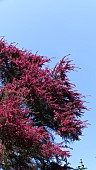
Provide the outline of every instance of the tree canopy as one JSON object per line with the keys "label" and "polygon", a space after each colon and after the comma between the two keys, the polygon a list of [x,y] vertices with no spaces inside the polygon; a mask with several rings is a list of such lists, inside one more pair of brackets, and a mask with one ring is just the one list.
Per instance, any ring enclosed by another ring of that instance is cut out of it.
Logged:
{"label": "tree canopy", "polygon": [[[86,128],[86,121],[82,121],[81,117],[84,113],[86,109],[84,105],[83,97],[78,91],[74,90],[74,85],[70,81],[68,77],[68,72],[74,69],[74,65],[72,65],[70,60],[66,57],[62,58],[59,63],[56,64],[52,70],[46,64],[52,61],[49,58],[35,54],[32,54],[32,52],[25,50],[18,49],[15,45],[11,44],[8,45],[7,42],[2,39],[0,41],[0,80],[1,84],[0,89],[0,151],[1,149],[0,157],[0,161],[3,168],[17,167],[17,169],[24,169],[23,166],[34,167],[34,162],[38,165],[47,164],[54,161],[60,166],[61,161],[65,161],[65,158],[70,156],[69,150],[66,146],[66,143],[72,141],[79,140],[80,135],[82,135],[82,131],[85,126]],[[55,143],[53,132],[57,134],[62,138],[63,142],[61,143]]]}
{"label": "tree canopy", "polygon": [[80,164],[76,170],[86,170],[87,169],[84,165],[82,159],[80,159]]}

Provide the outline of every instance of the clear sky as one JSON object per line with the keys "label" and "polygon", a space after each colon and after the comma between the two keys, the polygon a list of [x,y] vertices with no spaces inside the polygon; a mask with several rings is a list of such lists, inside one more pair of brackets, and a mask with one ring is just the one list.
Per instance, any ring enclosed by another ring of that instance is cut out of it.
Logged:
{"label": "clear sky", "polygon": [[96,0],[0,0],[0,36],[5,36],[5,38],[9,43],[14,42],[18,43],[18,47],[23,48],[30,50],[35,54],[37,50],[40,55],[51,57],[55,57],[49,67],[53,67],[61,58],[67,54],[71,53],[70,59],[72,59],[75,65],[81,68],[78,72],[70,73],[70,77],[71,81],[77,85],[76,89],[81,93],[86,96],[86,101],[87,101],[86,105],[91,109],[85,113],[83,119],[88,120],[91,125],[86,129],[84,131],[80,141],[79,142],[75,142],[70,146],[74,148],[71,152],[72,156],[69,160],[73,167],[77,167],[81,158],[82,158],[85,166],[88,167],[88,170],[96,170],[96,109],[96,72],[95,74],[96,66]]}

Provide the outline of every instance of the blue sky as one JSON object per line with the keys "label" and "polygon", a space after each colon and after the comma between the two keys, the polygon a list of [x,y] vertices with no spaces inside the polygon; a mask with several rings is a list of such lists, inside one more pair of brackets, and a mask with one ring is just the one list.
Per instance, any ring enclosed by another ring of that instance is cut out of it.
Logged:
{"label": "blue sky", "polygon": [[74,61],[72,63],[81,68],[78,72],[73,72],[69,74],[71,81],[77,85],[76,89],[81,93],[86,96],[86,101],[89,103],[86,103],[87,107],[91,109],[85,113],[83,119],[88,120],[91,125],[86,129],[84,131],[80,141],[76,142],[70,145],[74,148],[71,152],[72,156],[69,160],[73,167],[77,167],[81,158],[82,158],[84,163],[88,168],[88,170],[94,170],[96,165],[96,146],[95,148],[96,142],[96,104],[96,77],[95,72],[96,66],[96,1],[94,0],[48,0],[0,0],[0,36],[5,36],[5,38],[9,43],[14,42],[18,43],[18,48],[25,48],[32,51],[35,54],[37,50],[40,55],[51,57],[57,57],[51,61],[50,67],[52,67],[64,56],[71,53],[70,59]]}

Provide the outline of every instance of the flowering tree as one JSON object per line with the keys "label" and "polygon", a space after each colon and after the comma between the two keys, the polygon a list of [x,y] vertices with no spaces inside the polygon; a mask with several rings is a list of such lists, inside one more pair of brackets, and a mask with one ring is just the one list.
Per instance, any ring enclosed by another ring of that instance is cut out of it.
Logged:
{"label": "flowering tree", "polygon": [[[8,45],[4,40],[0,40],[0,80],[2,84],[0,87],[0,151],[1,149],[0,158],[1,164],[7,168],[11,166],[15,167],[15,164],[18,170],[20,166],[33,166],[35,161],[37,165],[44,164],[48,164],[48,162],[55,160],[59,165],[61,161],[64,161],[66,157],[71,156],[67,147],[66,151],[66,142],[71,141],[79,140],[79,137],[82,133],[82,129],[86,126],[86,122],[82,122],[80,119],[86,108],[83,104],[82,95],[73,89],[74,85],[70,83],[67,73],[74,69],[74,65],[71,65],[70,60],[65,56],[53,69],[49,69],[46,64],[51,60],[46,57],[40,56],[27,51],[21,50],[12,44]],[[53,133],[54,132],[59,135],[63,139],[63,143],[55,143]]]}

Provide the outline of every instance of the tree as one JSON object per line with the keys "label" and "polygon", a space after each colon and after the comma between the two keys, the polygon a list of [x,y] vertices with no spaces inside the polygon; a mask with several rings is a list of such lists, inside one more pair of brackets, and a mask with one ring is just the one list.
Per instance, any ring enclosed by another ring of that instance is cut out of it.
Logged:
{"label": "tree", "polygon": [[80,166],[77,166],[79,167],[75,170],[84,170],[88,168],[85,168],[83,163],[81,158],[80,160]]}
{"label": "tree", "polygon": [[[82,134],[82,130],[86,127],[86,121],[82,122],[80,118],[86,109],[83,103],[82,95],[78,93],[78,91],[74,90],[74,85],[69,81],[67,73],[74,69],[74,65],[72,65],[70,60],[65,56],[52,70],[45,64],[51,61],[48,58],[34,54],[25,50],[21,50],[12,44],[8,45],[2,38],[0,41],[0,80],[2,85],[0,87],[0,147],[1,151],[0,158],[2,167],[8,170],[10,167],[14,169],[28,169],[30,166],[30,169],[40,166],[41,169],[43,165],[48,165],[49,162],[56,162],[60,166],[61,161],[65,161],[66,157],[70,156],[69,150],[66,146],[67,142],[78,140],[80,135]],[[63,141],[62,143],[56,143],[52,131],[62,137]]]}

